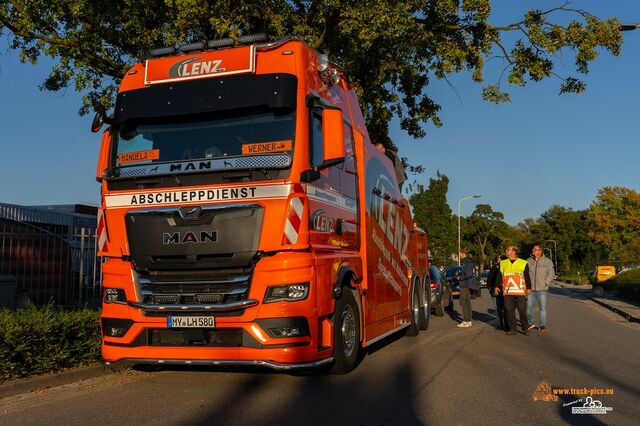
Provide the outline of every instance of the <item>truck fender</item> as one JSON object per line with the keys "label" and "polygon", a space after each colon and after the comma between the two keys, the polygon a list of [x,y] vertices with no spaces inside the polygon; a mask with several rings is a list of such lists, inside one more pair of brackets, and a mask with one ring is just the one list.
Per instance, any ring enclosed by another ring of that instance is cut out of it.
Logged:
{"label": "truck fender", "polygon": [[[340,269],[335,283],[333,284],[332,297],[336,299],[340,298],[343,293],[343,287],[348,287],[348,291],[352,292],[358,308],[360,319],[359,323],[360,333],[360,339],[361,343],[364,338],[363,314],[361,296],[360,291],[355,287],[350,284],[358,281],[358,277],[349,265],[343,265]],[[350,283],[347,285],[342,285],[346,283]]]}
{"label": "truck fender", "polygon": [[[355,273],[351,267],[347,265],[340,266],[337,276],[336,281],[333,286],[332,291],[332,298],[337,299],[341,297],[343,284],[347,279],[349,275],[352,275],[354,281],[357,281],[357,277]],[[360,299],[357,296],[356,299]]]}

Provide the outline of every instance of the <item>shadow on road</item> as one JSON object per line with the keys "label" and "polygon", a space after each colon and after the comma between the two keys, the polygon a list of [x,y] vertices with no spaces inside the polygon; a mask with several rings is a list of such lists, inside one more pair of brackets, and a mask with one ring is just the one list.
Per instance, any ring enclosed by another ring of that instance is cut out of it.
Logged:
{"label": "shadow on road", "polygon": [[[277,381],[286,379],[275,375],[267,375],[253,376],[232,392],[220,403],[200,417],[189,419],[189,424],[203,425],[220,424],[301,424],[309,425],[342,424],[421,424],[416,412],[414,391],[415,376],[410,363],[404,363],[387,372],[382,380],[369,381],[363,370],[357,370],[345,376],[319,376],[297,377],[287,376],[284,386],[278,386]],[[250,406],[261,407],[260,411],[247,414],[243,409],[245,403]]]}

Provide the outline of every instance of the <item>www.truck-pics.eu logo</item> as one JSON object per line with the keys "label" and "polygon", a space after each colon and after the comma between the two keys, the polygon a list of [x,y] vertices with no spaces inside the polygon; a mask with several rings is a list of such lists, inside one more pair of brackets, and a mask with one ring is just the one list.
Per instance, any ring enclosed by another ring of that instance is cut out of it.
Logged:
{"label": "www.truck-pics.eu logo", "polygon": [[205,231],[195,232],[189,231],[182,233],[181,232],[167,233],[168,232],[163,233],[163,245],[177,244],[210,243],[217,242],[217,231]]}

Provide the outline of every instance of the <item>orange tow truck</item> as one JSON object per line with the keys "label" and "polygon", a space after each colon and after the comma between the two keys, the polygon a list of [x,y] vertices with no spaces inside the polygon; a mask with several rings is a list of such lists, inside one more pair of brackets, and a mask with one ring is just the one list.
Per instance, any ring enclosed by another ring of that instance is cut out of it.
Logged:
{"label": "orange tow truck", "polygon": [[99,253],[103,258],[102,356],[106,362],[208,365],[257,365],[286,370],[328,367],[341,374],[354,369],[365,347],[393,333],[403,331],[414,335],[428,326],[430,304],[426,233],[414,226],[407,201],[401,195],[391,161],[371,143],[353,87],[341,68],[301,41],[291,37],[270,43],[248,35],[237,42],[227,39],[156,49],[146,61],[134,65],[123,78],[111,117],[97,114],[91,129],[97,132],[105,121],[109,126],[103,134],[97,169],[102,199],[98,222]]}

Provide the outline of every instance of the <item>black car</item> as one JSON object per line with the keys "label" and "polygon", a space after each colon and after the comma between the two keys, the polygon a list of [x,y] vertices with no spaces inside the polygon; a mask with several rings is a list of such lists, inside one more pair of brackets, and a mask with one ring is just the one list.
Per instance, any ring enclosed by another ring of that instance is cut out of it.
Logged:
{"label": "black car", "polygon": [[431,285],[431,306],[436,316],[443,316],[445,310],[450,311],[453,309],[453,298],[450,284],[437,267],[433,266],[430,266],[429,270]]}
{"label": "black car", "polygon": [[444,277],[449,283],[451,287],[452,296],[458,297],[460,293],[460,282],[462,274],[462,270],[463,270],[462,266],[449,266],[444,269]]}

